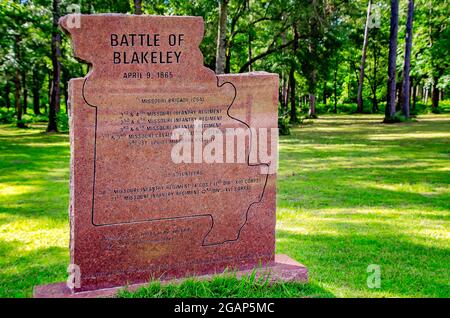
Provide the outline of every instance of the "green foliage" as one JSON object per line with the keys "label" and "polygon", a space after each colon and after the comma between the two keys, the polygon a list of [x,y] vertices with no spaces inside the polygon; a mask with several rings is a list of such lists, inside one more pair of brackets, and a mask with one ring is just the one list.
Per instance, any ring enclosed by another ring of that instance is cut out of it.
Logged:
{"label": "green foliage", "polygon": [[68,132],[69,130],[68,115],[64,112],[59,112],[57,115],[57,119],[58,131],[63,132]]}
{"label": "green foliage", "polygon": [[278,122],[279,134],[282,135],[290,135],[289,121],[287,117],[278,116]]}
{"label": "green foliage", "polygon": [[[7,110],[6,108],[0,108],[0,123],[9,124],[18,124],[18,121],[15,115],[15,111],[12,109]],[[20,123],[21,124],[25,126],[29,124],[41,122],[47,122],[49,118],[45,115],[24,114]]]}
{"label": "green foliage", "polygon": [[442,113],[450,113],[450,100],[445,100],[440,102],[439,109],[440,109]]}
{"label": "green foliage", "polygon": [[9,111],[4,108],[0,108],[0,123],[7,124],[9,124],[15,122],[15,113],[11,108]]}
{"label": "green foliage", "polygon": [[[367,4],[367,0],[344,2],[335,0],[329,1],[284,0],[278,1],[252,1],[230,0],[228,6],[226,72],[266,71],[278,73],[282,82],[288,80],[289,71],[293,67],[296,84],[296,98],[311,93],[315,95],[318,102],[327,99],[332,105],[336,96],[338,107],[337,113],[351,113],[350,105],[356,102],[359,67]],[[17,74],[21,78],[20,93],[22,101],[24,87],[28,87],[28,94],[38,91],[42,104],[48,104],[48,92],[51,79],[51,50],[52,12],[51,1],[18,1],[0,0],[0,31],[3,35],[0,40],[0,91],[4,92],[7,85],[10,91],[9,98],[13,97],[15,88],[14,79]],[[448,27],[448,3],[444,1],[415,0],[415,9],[411,77],[413,84],[430,89],[434,86],[448,95],[450,79],[448,49],[450,45],[450,31]],[[365,113],[376,112],[375,105],[386,100],[386,76],[389,29],[389,6],[387,1],[375,1],[372,6],[380,11],[379,27],[370,28],[363,92]],[[215,64],[218,12],[217,0],[178,1],[174,0],[145,0],[142,5],[145,14],[202,16],[205,22],[205,35],[200,47],[203,53],[205,65],[213,69]],[[74,59],[69,38],[62,35],[61,52],[61,91],[67,91],[67,83],[70,78],[84,76],[88,68]],[[79,2],[81,13],[130,13],[134,9],[131,1],[96,1]],[[403,49],[405,33],[406,2],[401,2],[397,71],[398,82],[402,81]],[[317,105],[317,113],[334,113],[334,106]],[[68,5],[74,3],[63,0],[61,4],[61,15],[67,14]],[[2,106],[6,103],[6,96],[1,96]]]}
{"label": "green foliage", "polygon": [[[337,109],[337,113],[340,114],[338,113],[348,114],[355,113],[356,109],[356,103],[349,103],[345,104],[338,104]],[[335,113],[334,112],[334,104],[329,103],[329,104],[318,103],[317,105],[316,103],[316,110],[317,114]]]}

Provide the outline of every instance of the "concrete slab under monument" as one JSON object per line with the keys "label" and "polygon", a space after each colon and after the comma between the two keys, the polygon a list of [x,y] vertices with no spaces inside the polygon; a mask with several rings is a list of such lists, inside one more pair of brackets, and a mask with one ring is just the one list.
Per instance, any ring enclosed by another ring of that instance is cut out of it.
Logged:
{"label": "concrete slab under monument", "polygon": [[[275,263],[267,268],[243,270],[232,273],[238,278],[251,275],[255,270],[256,278],[268,278],[270,283],[283,282],[295,282],[304,283],[308,281],[308,272],[306,267],[285,255],[278,253],[275,257]],[[45,285],[35,287],[33,294],[33,298],[104,298],[115,297],[122,288],[132,292],[136,291],[140,288],[148,286],[149,283],[142,283],[126,286],[116,287],[73,293],[65,282]],[[214,274],[195,276],[195,280],[208,280],[212,278]],[[173,283],[180,283],[187,278],[165,281],[161,281],[162,284]],[[219,273],[216,275],[228,275]]]}

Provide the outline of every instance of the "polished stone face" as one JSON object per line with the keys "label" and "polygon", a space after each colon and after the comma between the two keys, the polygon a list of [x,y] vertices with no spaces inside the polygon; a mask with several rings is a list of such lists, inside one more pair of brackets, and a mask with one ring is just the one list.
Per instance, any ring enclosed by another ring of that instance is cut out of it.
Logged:
{"label": "polished stone face", "polygon": [[[69,84],[71,143],[71,195],[70,210],[71,232],[71,263],[79,266],[81,280],[75,292],[169,278],[222,272],[225,268],[245,269],[274,261],[276,174],[276,155],[269,161],[251,154],[264,143],[264,149],[270,149],[276,138],[270,136],[270,128],[277,128],[278,75],[263,72],[234,75],[216,75],[204,65],[199,47],[203,34],[202,18],[116,15],[65,16],[60,21],[60,25],[70,35],[76,57],[93,65],[85,78],[72,79]],[[238,137],[230,136],[231,131],[244,133],[243,147],[238,146]],[[269,129],[267,140],[261,137],[260,128]],[[70,23],[76,18],[80,18],[79,28]],[[236,143],[227,149],[226,140]],[[181,160],[173,158],[182,153]]]}

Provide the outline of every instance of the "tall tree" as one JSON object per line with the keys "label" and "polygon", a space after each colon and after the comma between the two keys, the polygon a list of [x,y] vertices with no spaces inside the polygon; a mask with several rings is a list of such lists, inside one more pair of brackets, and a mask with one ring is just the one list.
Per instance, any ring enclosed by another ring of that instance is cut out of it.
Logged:
{"label": "tall tree", "polygon": [[[25,127],[24,123],[22,121],[23,110],[21,102],[20,103],[21,87],[20,68],[18,65],[15,70],[15,75],[14,79],[15,89],[14,95],[15,103],[15,108],[17,119],[17,127],[21,128]],[[15,50],[15,56],[18,62],[21,60],[21,47],[20,49],[22,39],[20,35],[16,33],[15,38],[14,48]]]}
{"label": "tall tree", "polygon": [[296,87],[295,72],[296,66],[295,55],[298,48],[299,37],[297,29],[295,25],[293,27],[294,39],[293,52],[293,56],[291,60],[291,62],[289,74],[289,89],[291,109],[290,114],[290,122],[294,124],[298,123],[297,111],[296,102]]}
{"label": "tall tree", "polygon": [[369,0],[367,11],[366,24],[365,22],[364,36],[362,52],[360,68],[359,80],[358,85],[357,108],[357,113],[362,113],[363,111],[363,87],[366,56],[368,42],[369,24],[371,17],[371,12],[372,0]]}
{"label": "tall tree", "polygon": [[334,71],[334,83],[333,87],[334,99],[334,113],[337,113],[337,81],[338,69],[338,65],[336,61]]}
{"label": "tall tree", "polygon": [[298,122],[297,112],[296,105],[296,94],[295,90],[296,86],[295,77],[295,63],[291,63],[291,67],[289,73],[289,92],[290,112],[290,123],[293,124],[297,124]]}
{"label": "tall tree", "polygon": [[60,59],[61,52],[60,50],[61,38],[60,34],[58,30],[58,22],[60,15],[60,0],[53,0],[52,15],[53,13],[52,43],[51,41],[52,55],[52,66],[53,68],[52,81],[51,98],[49,108],[49,121],[47,129],[48,132],[55,132],[59,129],[57,127],[56,114],[59,109],[60,105],[60,71],[61,67],[59,57]]}
{"label": "tall tree", "polygon": [[390,34],[389,46],[388,69],[388,73],[387,96],[387,102],[385,112],[385,117],[384,122],[392,122],[394,118],[395,114],[396,85],[396,67],[397,45],[398,26],[398,22],[399,0],[391,0]]}
{"label": "tall tree", "polygon": [[320,17],[316,14],[316,8],[312,5],[308,8],[309,22],[305,29],[307,33],[307,44],[300,53],[302,53],[301,60],[302,73],[306,79],[306,85],[309,98],[309,105],[308,116],[311,118],[316,118],[316,100],[315,96],[316,92],[318,76],[318,65],[320,62],[317,58],[320,49],[319,44],[321,41],[321,30],[318,30],[321,26],[319,21]]}
{"label": "tall tree", "polygon": [[33,108],[34,114],[39,115],[40,113],[40,93],[41,85],[40,76],[37,65],[35,65],[35,66],[32,73],[32,84],[33,104]]}
{"label": "tall tree", "polygon": [[432,108],[434,112],[437,111],[439,104],[439,92],[438,83],[439,77],[435,77],[433,78],[432,95]]}
{"label": "tall tree", "polygon": [[20,128],[24,128],[25,126],[23,122],[22,121],[22,113],[23,113],[22,109],[22,105],[20,101],[20,92],[21,88],[20,81],[20,75],[19,70],[16,70],[14,81],[15,85],[14,97],[15,103],[15,107],[17,119],[17,126]]}
{"label": "tall tree", "polygon": [[409,0],[408,5],[408,11],[406,27],[405,52],[403,74],[403,84],[401,100],[401,106],[403,115],[406,119],[410,117],[410,76],[411,54],[413,29],[414,0]]}
{"label": "tall tree", "polygon": [[8,110],[10,109],[11,105],[10,93],[11,91],[10,87],[10,83],[8,80],[5,86],[5,101],[7,109]]}
{"label": "tall tree", "polygon": [[227,16],[228,0],[219,0],[219,19],[217,39],[216,60],[216,65],[215,70],[217,74],[221,74],[225,72],[226,52],[226,42],[227,20]]}
{"label": "tall tree", "polygon": [[26,78],[27,80],[26,71],[23,71],[21,77],[22,81],[23,97],[23,114],[25,114],[27,113],[28,99],[28,90],[27,83]]}

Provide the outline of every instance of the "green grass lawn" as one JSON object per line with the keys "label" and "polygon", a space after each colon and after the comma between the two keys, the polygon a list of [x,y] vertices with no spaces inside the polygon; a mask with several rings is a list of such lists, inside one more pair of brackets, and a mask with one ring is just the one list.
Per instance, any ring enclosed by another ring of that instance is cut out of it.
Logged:
{"label": "green grass lawn", "polygon": [[[380,124],[382,117],[375,115],[325,115],[312,123],[293,129],[291,136],[280,137],[280,163],[278,183],[277,252],[287,254],[309,267],[310,273],[310,284],[279,284],[271,286],[248,279],[238,283],[232,278],[218,278],[210,282],[187,281],[180,286],[161,286],[155,283],[135,294],[123,293],[122,296],[196,296],[221,297],[226,296],[287,297],[450,297],[450,115],[421,115],[417,122],[389,125]],[[43,134],[44,127],[35,124],[33,128],[19,130],[8,125],[0,125],[0,297],[30,297],[34,285],[66,280],[66,268],[69,261],[68,249],[69,231],[67,212],[68,198],[69,154],[68,136],[64,134]],[[371,263],[381,266],[381,289],[367,288],[367,268]]]}

